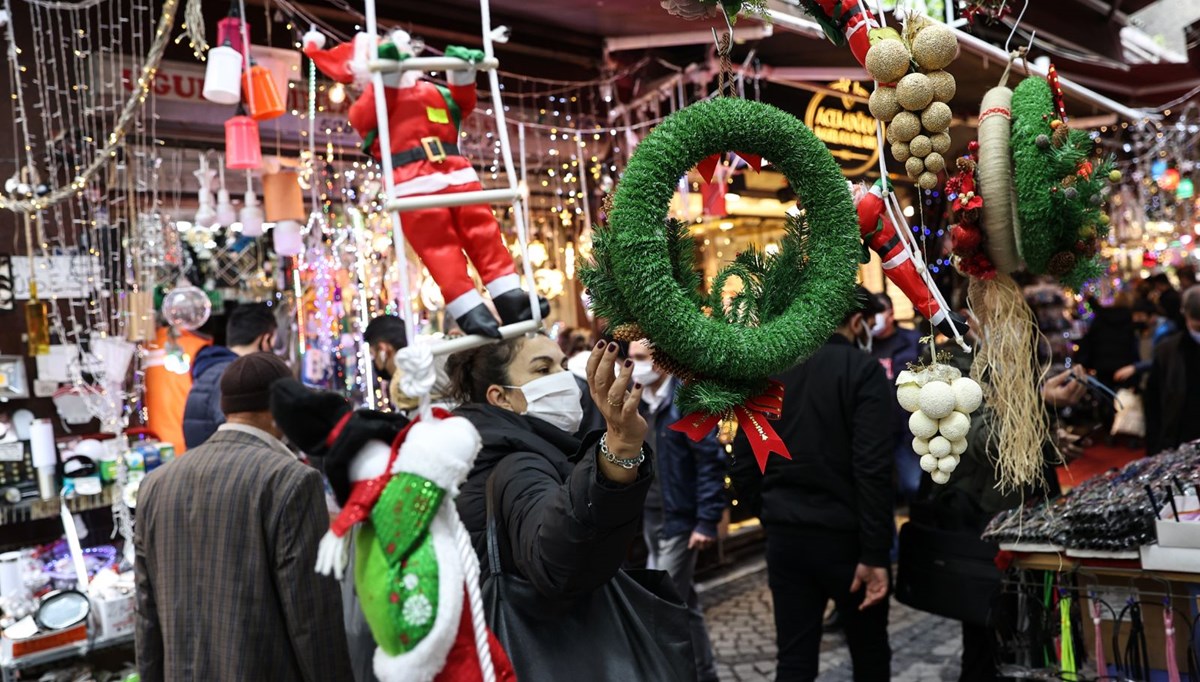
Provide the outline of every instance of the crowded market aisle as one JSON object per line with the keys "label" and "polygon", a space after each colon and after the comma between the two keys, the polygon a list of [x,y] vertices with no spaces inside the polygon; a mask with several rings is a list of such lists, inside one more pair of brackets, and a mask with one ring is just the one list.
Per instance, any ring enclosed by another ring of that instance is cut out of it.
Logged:
{"label": "crowded market aisle", "polygon": [[[776,646],[771,595],[767,582],[765,562],[752,560],[722,575],[697,585],[713,641],[719,672],[724,682],[767,682],[774,679]],[[937,682],[957,680],[962,651],[960,626],[957,622],[910,608],[893,600],[890,606],[888,632],[892,650],[892,680],[899,682]],[[854,678],[845,637],[838,631],[826,632],[822,638],[819,682],[850,682]]]}

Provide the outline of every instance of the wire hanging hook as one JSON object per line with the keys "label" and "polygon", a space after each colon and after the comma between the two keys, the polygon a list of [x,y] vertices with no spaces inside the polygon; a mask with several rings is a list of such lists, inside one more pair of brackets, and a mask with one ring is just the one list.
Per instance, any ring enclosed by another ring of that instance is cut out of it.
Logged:
{"label": "wire hanging hook", "polygon": [[[1029,0],[1025,0],[1023,7],[1013,25],[1009,35],[1005,43],[1004,48],[1005,53],[1009,53],[1011,41],[1016,33],[1017,30],[1029,5]],[[1004,8],[1007,4],[1007,0],[1002,5],[999,14],[1002,16]],[[1032,35],[1031,37],[1030,45],[1032,45]]]}

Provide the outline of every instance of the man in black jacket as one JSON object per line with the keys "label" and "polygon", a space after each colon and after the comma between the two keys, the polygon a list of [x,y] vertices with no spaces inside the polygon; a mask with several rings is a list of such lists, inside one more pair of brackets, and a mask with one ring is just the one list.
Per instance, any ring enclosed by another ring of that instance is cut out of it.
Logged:
{"label": "man in black jacket", "polygon": [[225,415],[221,408],[221,395],[220,380],[227,367],[237,358],[258,352],[271,352],[278,326],[270,303],[240,304],[230,312],[226,327],[226,346],[208,346],[198,352],[192,366],[193,383],[186,402],[183,418],[184,439],[187,448],[197,447],[210,438],[225,421]]}
{"label": "man in black jacket", "polygon": [[1181,331],[1165,339],[1156,347],[1145,396],[1147,454],[1152,455],[1200,437],[1200,286],[1192,286],[1183,293],[1181,307],[1185,324]]}
{"label": "man in black jacket", "polygon": [[859,287],[856,308],[845,317],[835,334],[809,360],[777,377],[785,386],[782,418],[774,425],[791,454],[791,461],[772,454],[761,476],[745,435],[740,432],[734,443],[732,476],[741,502],[757,512],[766,532],[768,577],[774,603],[778,652],[777,681],[813,680],[817,677],[823,613],[831,598],[841,613],[857,681],[882,681],[890,678],[890,649],[887,638],[889,558],[894,530],[892,479],[894,470],[891,391],[881,365],[855,345],[867,331],[862,321],[879,312],[866,290]]}

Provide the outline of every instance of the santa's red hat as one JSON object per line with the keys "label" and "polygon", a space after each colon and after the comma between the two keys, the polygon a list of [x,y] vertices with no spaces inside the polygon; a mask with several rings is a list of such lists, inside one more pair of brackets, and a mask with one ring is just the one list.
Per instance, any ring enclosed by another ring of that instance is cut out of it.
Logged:
{"label": "santa's red hat", "polygon": [[351,63],[354,57],[355,47],[354,42],[345,42],[328,49],[322,49],[326,41],[324,35],[316,31],[309,31],[303,38],[303,51],[305,55],[312,59],[318,69],[329,78],[344,84],[353,84],[356,78],[351,68]]}

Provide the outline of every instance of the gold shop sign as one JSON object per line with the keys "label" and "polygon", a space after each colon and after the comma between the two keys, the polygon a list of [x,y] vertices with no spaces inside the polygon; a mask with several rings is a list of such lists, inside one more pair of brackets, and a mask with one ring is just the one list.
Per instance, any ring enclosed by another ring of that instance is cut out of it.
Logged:
{"label": "gold shop sign", "polygon": [[827,147],[838,162],[844,176],[857,177],[877,166],[879,152],[876,134],[876,119],[871,115],[866,100],[870,93],[860,82],[843,79],[827,84],[828,89],[847,95],[841,97],[819,93],[813,95],[807,107],[804,122]]}

